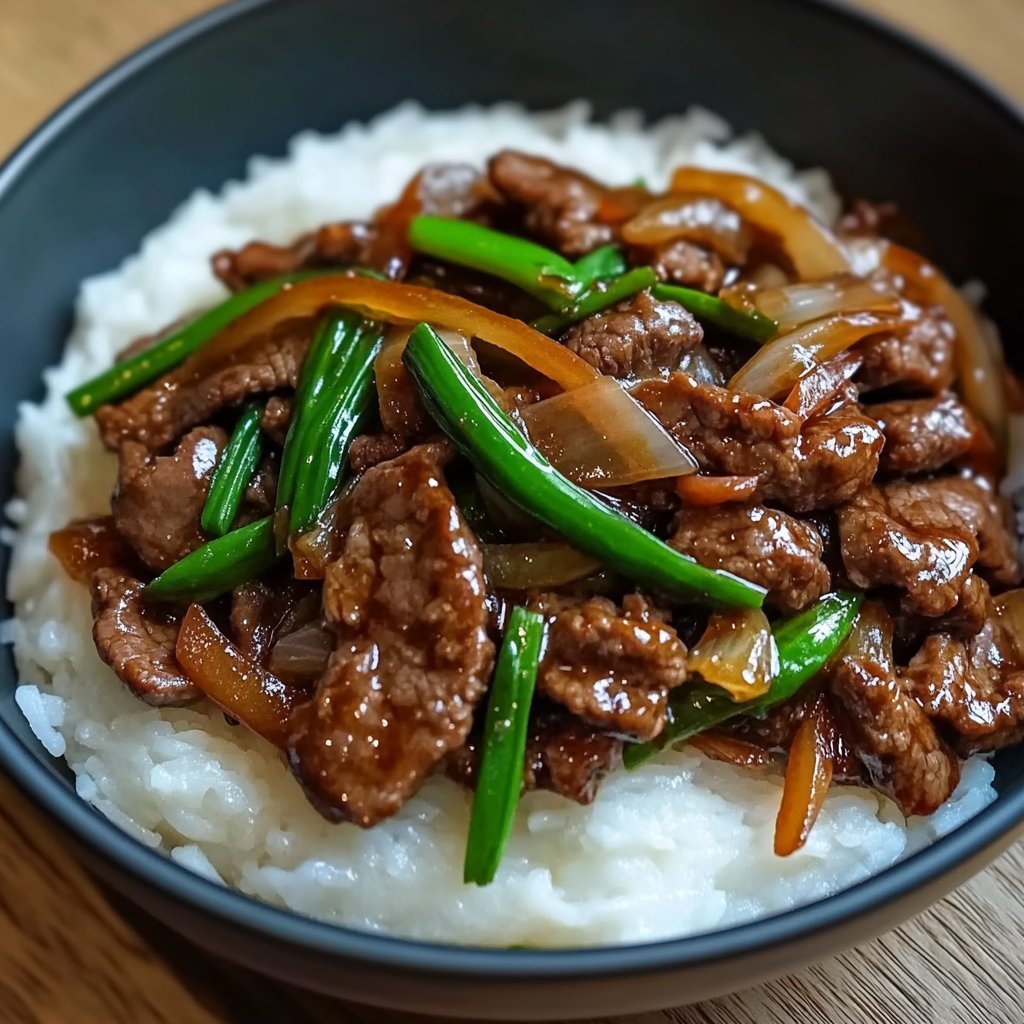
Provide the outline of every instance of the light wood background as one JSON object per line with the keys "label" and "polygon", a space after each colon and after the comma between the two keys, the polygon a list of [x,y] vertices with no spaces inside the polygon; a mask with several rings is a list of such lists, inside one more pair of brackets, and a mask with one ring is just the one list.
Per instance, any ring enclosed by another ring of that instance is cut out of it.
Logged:
{"label": "light wood background", "polygon": [[[131,908],[113,903],[66,853],[38,814],[0,777],[0,1024],[222,1024],[227,1021],[356,1024],[415,1024],[419,1018],[330,1002],[266,981],[197,952]],[[880,1024],[1022,1024],[1024,1016],[1024,845],[1019,845],[973,882],[921,917],[879,940],[795,976],[696,1006],[624,1019],[615,1024]],[[158,33],[213,5],[207,0],[0,0],[0,155],[8,150],[63,99],[114,61]],[[860,4],[906,26],[968,61],[1008,92],[1024,99],[1024,0],[857,0]]]}

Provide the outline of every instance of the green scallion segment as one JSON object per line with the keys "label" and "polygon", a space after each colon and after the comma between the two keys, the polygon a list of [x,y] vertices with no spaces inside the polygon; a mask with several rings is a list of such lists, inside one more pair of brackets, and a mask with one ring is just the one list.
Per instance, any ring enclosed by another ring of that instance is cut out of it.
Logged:
{"label": "green scallion segment", "polygon": [[144,588],[146,596],[156,600],[181,603],[205,603],[253,579],[271,567],[278,559],[272,515],[230,532],[202,546],[171,566]]}
{"label": "green scallion segment", "polygon": [[236,518],[247,486],[256,468],[263,450],[263,441],[260,427],[263,405],[253,403],[246,407],[239,418],[215,471],[201,516],[201,526],[206,533],[218,538],[229,532]]}
{"label": "green scallion segment", "polygon": [[577,280],[574,265],[557,253],[535,243],[461,219],[422,215],[412,219],[408,234],[409,244],[415,251],[490,274],[520,287],[552,309],[563,310],[571,306],[576,295],[582,290]]}
{"label": "green scallion segment", "polygon": [[760,713],[793,697],[801,687],[824,667],[849,634],[862,602],[862,595],[840,592],[826,595],[805,611],[784,621],[774,632],[779,658],[779,672],[766,694],[750,701],[735,702],[718,687],[702,683],[688,684],[675,690],[670,699],[670,720],[656,741],[644,744],[627,744],[623,753],[625,767],[634,768],[653,758],[666,746],[681,742],[739,715]]}
{"label": "green scallion segment", "polygon": [[521,791],[530,711],[541,654],[545,623],[541,615],[517,606],[512,611],[499,655],[490,692],[464,864],[464,879],[467,884],[486,885],[493,881],[510,834]]}
{"label": "green scallion segment", "polygon": [[747,312],[736,308],[720,298],[697,290],[669,284],[658,284],[651,290],[655,298],[679,303],[699,320],[711,323],[725,331],[758,343],[764,343],[774,337],[779,328],[775,321],[755,310]]}
{"label": "green scallion segment", "polygon": [[574,272],[577,282],[583,290],[589,289],[598,281],[618,277],[627,271],[626,263],[619,249],[614,245],[609,244],[596,249],[579,259],[574,266]]}
{"label": "green scallion segment", "polygon": [[575,546],[633,581],[674,594],[745,607],[761,607],[764,589],[725,572],[708,569],[676,551],[554,470],[545,457],[528,441],[475,376],[428,325],[420,324],[412,333],[403,357],[434,420],[498,493],[567,538]]}
{"label": "green scallion segment", "polygon": [[69,392],[66,399],[73,412],[79,416],[89,415],[102,405],[126,397],[176,367],[230,323],[276,294],[284,286],[315,275],[317,271],[289,275],[262,282],[232,296],[225,301],[136,355],[117,363],[106,371]]}
{"label": "green scallion segment", "polygon": [[596,286],[580,297],[576,304],[564,312],[547,314],[534,320],[531,325],[534,329],[549,335],[556,334],[575,323],[607,308],[655,284],[656,276],[653,270],[647,266],[632,270],[620,276]]}

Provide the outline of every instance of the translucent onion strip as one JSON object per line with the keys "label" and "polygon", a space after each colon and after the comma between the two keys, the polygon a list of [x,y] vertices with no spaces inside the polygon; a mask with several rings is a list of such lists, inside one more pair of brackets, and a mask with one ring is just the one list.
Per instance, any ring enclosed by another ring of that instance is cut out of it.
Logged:
{"label": "translucent onion strip", "polygon": [[901,309],[900,298],[895,292],[881,284],[850,275],[841,275],[826,281],[801,283],[760,290],[752,298],[758,311],[778,322],[780,332],[787,331],[804,323],[840,313],[865,312],[894,315],[899,314]]}
{"label": "translucent onion strip", "polygon": [[738,212],[713,197],[673,194],[658,199],[647,205],[621,227],[622,237],[631,244],[654,246],[677,239],[683,239],[703,245],[711,249],[730,264],[741,264],[745,262],[751,242],[751,233]]}
{"label": "translucent onion strip", "polygon": [[721,611],[711,616],[704,633],[688,656],[688,668],[709,683],[722,688],[736,701],[746,701],[765,695],[779,670],[778,650],[766,616],[761,609]]}
{"label": "translucent onion strip", "polygon": [[577,484],[590,487],[613,487],[649,480],[680,476],[696,471],[697,465],[692,456],[673,439],[659,422],[645,410],[612,378],[603,376],[592,383],[523,408],[521,415],[531,440],[561,473]]}
{"label": "translucent onion strip", "polygon": [[481,544],[485,575],[494,589],[524,590],[561,586],[589,576],[598,570],[599,562],[564,543],[523,543],[519,544]]}
{"label": "translucent onion strip", "polygon": [[834,358],[817,366],[797,382],[783,404],[803,419],[824,410],[836,400],[846,384],[858,371],[863,363],[863,358],[858,352],[847,350]]}

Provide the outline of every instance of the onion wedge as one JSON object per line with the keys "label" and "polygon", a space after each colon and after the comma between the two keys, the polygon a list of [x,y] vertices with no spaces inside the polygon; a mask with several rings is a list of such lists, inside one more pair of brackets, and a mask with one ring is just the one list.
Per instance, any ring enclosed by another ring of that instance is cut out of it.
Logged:
{"label": "onion wedge", "polygon": [[768,771],[776,764],[776,758],[772,753],[761,746],[724,734],[709,731],[692,737],[688,742],[706,756],[741,767],[760,772]]}
{"label": "onion wedge", "polygon": [[745,263],[751,241],[750,231],[737,211],[727,206],[718,199],[706,196],[672,194],[655,200],[644,207],[620,228],[624,240],[632,244],[654,246],[680,238],[707,246],[732,265]]}
{"label": "onion wedge", "polygon": [[710,617],[706,630],[689,654],[688,668],[709,683],[722,688],[738,703],[765,695],[779,671],[778,650],[766,616],[759,608],[718,612]]}
{"label": "onion wedge", "polygon": [[780,332],[788,331],[804,323],[840,313],[869,312],[879,314],[898,315],[901,310],[900,298],[895,292],[878,283],[854,276],[844,274],[825,281],[794,284],[760,290],[753,295],[753,303],[758,311],[776,321]]}
{"label": "onion wedge", "polygon": [[760,481],[759,476],[707,476],[694,474],[679,477],[676,482],[676,491],[685,504],[693,506],[710,506],[747,500],[754,494]]}
{"label": "onion wedge", "polygon": [[519,544],[481,544],[481,550],[485,574],[491,587],[498,589],[521,590],[562,586],[593,574],[600,568],[600,562],[564,543],[523,543]]}
{"label": "onion wedge", "polygon": [[864,362],[860,353],[848,350],[818,366],[797,381],[783,405],[804,419],[821,411],[833,403],[845,385],[858,371]]}

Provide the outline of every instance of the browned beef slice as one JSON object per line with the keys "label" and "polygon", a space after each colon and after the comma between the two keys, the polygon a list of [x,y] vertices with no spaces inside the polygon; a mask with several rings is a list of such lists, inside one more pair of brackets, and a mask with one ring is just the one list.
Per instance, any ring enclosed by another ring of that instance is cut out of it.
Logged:
{"label": "browned beef slice", "polygon": [[260,419],[260,427],[274,443],[280,446],[284,445],[292,413],[292,398],[274,395],[268,399]]}
{"label": "browned beef slice", "polygon": [[979,549],[978,564],[991,581],[1002,586],[1014,586],[1022,580],[1018,541],[1009,504],[993,491],[986,480],[958,477],[942,481],[943,499],[951,510],[961,517],[977,540]]}
{"label": "browned beef slice", "polygon": [[725,267],[720,257],[702,246],[680,239],[660,246],[650,251],[647,261],[660,280],[716,294],[722,286],[725,275]]}
{"label": "browned beef slice", "polygon": [[144,446],[134,441],[127,442],[120,448],[118,482],[111,503],[117,529],[146,565],[158,571],[165,569],[201,545],[206,539],[200,527],[200,518],[219,456],[227,442],[227,435],[218,427],[202,427],[191,431],[180,441],[172,455],[152,457]]}
{"label": "browned beef slice", "polygon": [[979,751],[990,751],[1024,740],[1024,666],[1018,654],[1019,640],[1007,634],[1006,628],[996,616],[991,616],[977,636],[964,641],[940,632],[927,636],[903,675],[905,685],[931,718],[944,724],[956,735],[956,748],[964,756]]}
{"label": "browned beef slice", "polygon": [[231,635],[235,644],[247,657],[259,663],[263,663],[271,645],[276,623],[273,619],[272,606],[274,602],[272,591],[267,585],[259,581],[253,581],[236,588],[232,593],[230,615]]}
{"label": "browned beef slice", "polygon": [[244,494],[240,520],[252,521],[270,514],[275,510],[279,468],[279,455],[275,452],[267,455],[263,458],[246,487]]}
{"label": "browned beef slice", "polygon": [[950,796],[959,780],[959,761],[939,735],[921,707],[904,690],[892,672],[875,663],[847,657],[843,659],[832,675],[831,692],[853,743],[854,748],[874,786],[894,799],[904,814],[931,814]]}
{"label": "browned beef slice", "polygon": [[587,722],[611,733],[646,740],[657,736],[664,724],[669,691],[686,680],[686,649],[673,628],[644,597],[634,594],[624,597],[621,610],[608,598],[596,597],[584,601],[543,594],[536,601],[537,608],[550,617],[547,645],[538,676],[537,689]]}
{"label": "browned beef slice", "polygon": [[859,350],[865,359],[858,379],[868,389],[900,385],[916,392],[938,393],[950,388],[954,378],[953,356],[955,333],[951,324],[939,310],[926,312],[910,329],[898,334],[881,334],[871,336],[859,343]]}
{"label": "browned beef slice", "polygon": [[843,562],[851,581],[860,588],[895,586],[905,595],[905,605],[910,612],[932,617],[950,612],[957,604],[979,551],[975,531],[948,505],[947,481],[897,482],[867,488],[838,511],[838,528]]}
{"label": "browned beef slice", "polygon": [[909,399],[872,405],[867,410],[883,430],[885,441],[880,460],[880,470],[897,475],[908,475],[934,471],[967,454],[975,443],[979,427],[970,412],[953,395],[945,394],[931,398]]}
{"label": "browned beef slice", "polygon": [[720,475],[757,476],[761,480],[754,497],[800,513],[831,507],[846,500],[874,478],[883,439],[878,425],[851,403],[843,404],[828,414],[815,416],[802,423],[797,415],[767,399],[699,382],[683,373],[674,373],[666,380],[644,381],[631,391],[695,457],[703,470]]}
{"label": "browned beef slice", "polygon": [[602,198],[606,192],[606,188],[579,172],[558,165],[544,158],[504,149],[493,157],[487,165],[491,183],[506,200],[523,210],[526,230],[571,256],[579,256],[613,240],[612,228],[598,220]]}
{"label": "browned beef slice", "polygon": [[153,450],[167,445],[191,427],[208,420],[221,408],[237,404],[249,395],[294,388],[309,341],[309,326],[303,321],[285,323],[267,337],[236,356],[235,360],[206,372],[203,350],[153,384],[118,404],[102,406],[95,415],[104,443],[115,450],[127,441],[136,441]]}
{"label": "browned beef slice", "polygon": [[830,574],[822,560],[823,544],[820,536],[813,526],[777,510],[758,505],[721,505],[710,512],[707,508],[684,507],[679,510],[673,525],[674,533],[667,543],[706,567],[721,569],[766,588],[770,601],[783,610],[800,610],[829,590]]}
{"label": "browned beef slice", "polygon": [[472,724],[473,710],[486,686],[493,659],[493,647],[486,635],[487,616],[482,560],[476,540],[462,518],[442,475],[437,446],[422,446],[367,472],[351,494],[351,523],[339,558],[328,566],[324,586],[324,613],[337,630],[338,643],[313,698],[294,712],[288,751],[293,769],[317,807],[332,820],[348,819],[366,828],[396,812],[448,752],[462,745]]}
{"label": "browned beef slice", "polygon": [[656,300],[646,290],[608,309],[593,315],[569,329],[562,340],[566,346],[604,374],[619,378],[640,378],[656,376],[676,368],[684,352],[700,343],[703,337],[702,329],[689,312],[677,303]]}
{"label": "browned beef slice", "polygon": [[112,569],[100,569],[94,574],[92,586],[93,637],[99,655],[137,697],[152,705],[178,705],[202,695],[183,674],[176,661],[174,653],[180,622],[176,614],[143,604],[141,581]]}

